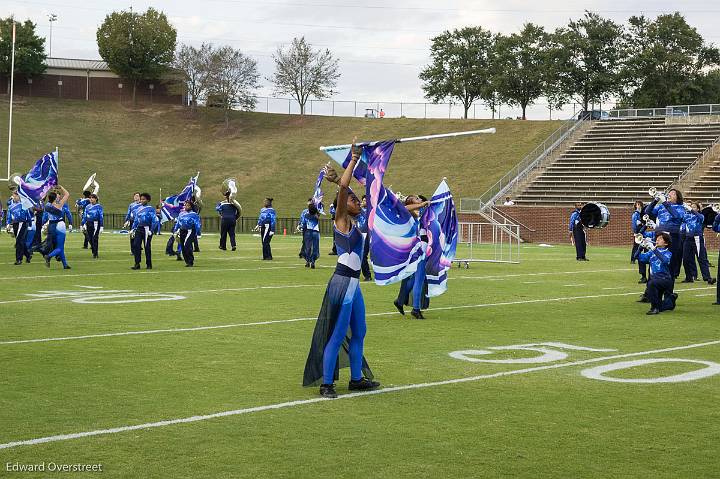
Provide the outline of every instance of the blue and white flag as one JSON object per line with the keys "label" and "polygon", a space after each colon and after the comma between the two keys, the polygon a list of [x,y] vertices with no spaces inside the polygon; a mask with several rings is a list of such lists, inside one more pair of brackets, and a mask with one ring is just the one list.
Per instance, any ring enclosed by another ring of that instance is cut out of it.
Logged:
{"label": "blue and white flag", "polygon": [[426,253],[426,278],[428,285],[428,297],[434,297],[443,294],[447,289],[447,272],[452,266],[452,262],[455,256],[458,239],[458,221],[452,195],[444,178],[431,198],[431,202],[421,218],[421,223],[428,235],[428,245]]}
{"label": "blue and white flag", "polygon": [[176,219],[183,208],[185,201],[192,200],[194,194],[196,190],[199,172],[194,177],[190,178],[188,183],[179,194],[168,197],[164,199],[161,209],[161,224]]}
{"label": "blue and white flag", "polygon": [[315,187],[312,199],[313,203],[317,208],[320,214],[325,215],[323,201],[324,194],[321,187],[325,174],[325,170],[321,168],[321,170],[316,181]]}
{"label": "blue and white flag", "polygon": [[[362,154],[353,172],[353,175],[359,183],[365,186],[368,167],[368,159],[374,149],[371,145],[361,146],[362,150]],[[329,157],[345,169],[351,160],[351,148],[349,145],[348,147],[338,148],[324,151]]]}
{"label": "blue and white flag", "polygon": [[33,207],[42,205],[43,199],[51,189],[58,184],[58,152],[56,151],[47,154],[37,161],[28,174],[23,177],[13,179],[17,185],[17,192],[25,209],[29,209]]}

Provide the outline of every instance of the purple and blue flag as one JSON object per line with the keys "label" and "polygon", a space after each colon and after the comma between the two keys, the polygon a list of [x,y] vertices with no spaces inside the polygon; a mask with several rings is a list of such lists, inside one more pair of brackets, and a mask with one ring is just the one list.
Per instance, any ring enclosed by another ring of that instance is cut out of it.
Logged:
{"label": "purple and blue flag", "polygon": [[428,245],[426,253],[426,278],[428,285],[428,297],[434,297],[443,294],[447,289],[447,272],[452,266],[456,251],[458,239],[458,222],[453,197],[444,178],[433,195],[429,206],[421,218],[421,223],[428,234]]}
{"label": "purple and blue flag", "polygon": [[179,194],[168,197],[164,199],[161,209],[161,224],[176,219],[183,208],[185,201],[192,199],[197,187],[199,172],[195,176],[191,178],[187,184]]}
{"label": "purple and blue flag", "polygon": [[24,208],[29,209],[35,206],[40,206],[44,198],[49,191],[58,184],[58,152],[56,151],[47,154],[37,161],[28,174],[23,177],[16,177],[17,191]]}

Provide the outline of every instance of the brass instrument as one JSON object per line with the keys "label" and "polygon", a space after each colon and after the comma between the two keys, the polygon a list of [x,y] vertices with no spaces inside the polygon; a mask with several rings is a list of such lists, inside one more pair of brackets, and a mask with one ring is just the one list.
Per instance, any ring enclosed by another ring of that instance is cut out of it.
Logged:
{"label": "brass instrument", "polygon": [[83,192],[88,191],[93,194],[97,194],[99,191],[100,186],[99,184],[96,180],[96,173],[93,173],[88,179],[86,183],[83,188]]}
{"label": "brass instrument", "polygon": [[657,188],[653,187],[651,187],[648,192],[649,196],[661,203],[663,203],[667,201],[667,197],[666,193],[662,192],[658,192]]}
{"label": "brass instrument", "polygon": [[242,208],[240,204],[236,199],[238,190],[237,185],[237,180],[234,178],[228,178],[223,181],[221,188],[223,196],[227,198],[238,210],[238,214],[241,215]]}

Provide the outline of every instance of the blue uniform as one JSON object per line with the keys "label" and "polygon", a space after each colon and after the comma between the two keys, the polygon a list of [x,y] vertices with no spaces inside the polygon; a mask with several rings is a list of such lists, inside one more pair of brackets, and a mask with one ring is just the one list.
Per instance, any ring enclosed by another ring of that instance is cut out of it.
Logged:
{"label": "blue uniform", "polygon": [[46,216],[49,223],[48,230],[48,235],[51,239],[52,243],[54,249],[47,255],[46,261],[49,267],[49,258],[59,257],[65,269],[69,268],[66,258],[64,248],[67,231],[65,220],[66,214],[64,206],[58,209],[54,204],[48,203],[45,206],[44,219]]}
{"label": "blue uniform", "polygon": [[580,218],[580,208],[573,211],[570,217],[569,224],[569,231],[572,235],[574,244],[576,249],[576,260],[586,260],[586,234]]}
{"label": "blue uniform", "polygon": [[[352,380],[359,380],[363,377],[372,378],[372,373],[363,356],[364,338],[366,333],[365,308],[359,280],[365,235],[358,226],[353,225],[347,235],[334,229],[334,234],[337,246],[338,257],[336,269],[329,282],[318,319],[316,323],[310,350],[306,363],[303,384],[305,386],[317,385],[322,378],[322,384],[332,384],[338,376],[338,365],[350,365]],[[343,354],[343,359],[338,361],[339,354]],[[348,338],[348,328],[351,334]]]}
{"label": "blue uniform", "polygon": [[263,260],[272,260],[272,253],[270,245],[270,242],[275,231],[276,221],[276,212],[271,206],[262,208],[259,216],[257,225],[261,228],[261,237],[263,256]]}
{"label": "blue uniform", "polygon": [[104,227],[104,211],[102,205],[97,203],[95,204],[88,204],[84,209],[81,223],[86,229],[86,238],[88,241],[92,251],[93,257],[97,258],[98,254],[100,230]]}
{"label": "blue uniform", "polygon": [[305,210],[304,221],[303,235],[304,239],[305,249],[304,256],[307,262],[307,264],[314,268],[315,263],[319,256],[319,241],[320,237],[319,228],[319,219],[318,214],[311,215],[308,210]]}
{"label": "blue uniform", "polygon": [[[410,295],[412,292],[412,302],[413,310],[419,311],[429,308],[430,302],[427,296],[426,265],[426,258],[424,253],[422,258],[418,261],[416,271],[410,276],[404,279],[401,283],[396,305],[410,305]],[[424,213],[425,208],[420,208],[417,221],[418,225],[418,236],[420,240],[420,250],[426,253],[428,244],[427,231],[421,226],[420,219]]]}
{"label": "blue uniform", "polygon": [[657,231],[664,231],[670,233],[671,239],[671,244],[670,249],[672,256],[671,272],[675,278],[679,276],[683,255],[683,237],[680,232],[685,216],[686,210],[684,204],[678,204],[667,202],[660,204],[654,201],[645,208],[645,213],[657,219]]}
{"label": "blue uniform", "polygon": [[667,248],[664,247],[644,252],[639,255],[640,260],[649,263],[651,272],[651,277],[647,284],[646,290],[646,294],[653,308],[661,311],[674,309],[675,305],[673,296],[674,280],[671,269],[672,253]]}
{"label": "blue uniform", "polygon": [[[720,233],[720,214],[718,214],[715,219],[712,226],[712,230],[717,233]],[[718,281],[716,288],[716,304],[720,306],[720,281]],[[720,256],[719,254],[718,263],[718,276],[720,276]]]}
{"label": "blue uniform", "polygon": [[[631,219],[631,229],[634,235],[645,231],[645,223],[642,217],[642,212],[637,210],[633,212]],[[641,276],[641,283],[647,280],[647,267],[646,263],[642,261],[638,261],[638,271]],[[633,263],[637,260],[640,250],[639,245],[635,242],[633,237],[633,241],[631,255],[631,262]]]}
{"label": "blue uniform", "polygon": [[16,260],[16,264],[21,264],[23,257],[29,262],[32,256],[31,250],[28,247],[27,241],[28,229],[33,219],[31,212],[23,207],[22,202],[14,203],[9,204],[6,220],[6,224],[12,225],[13,233],[15,237]]}
{"label": "blue uniform", "polygon": [[194,239],[201,234],[201,219],[196,211],[181,211],[176,220],[176,225],[179,231],[180,238],[179,240],[183,258],[187,266],[194,266]]}
{"label": "blue uniform", "polygon": [[[81,198],[77,200],[75,204],[79,214],[80,214],[81,219],[84,215],[84,211],[86,207],[90,204],[89,198]],[[89,245],[89,238],[86,231],[84,237],[83,248],[87,249]]]}
{"label": "blue uniform", "polygon": [[704,238],[704,217],[702,213],[690,210],[686,211],[680,231],[683,238],[683,263],[685,274],[685,281],[688,282],[694,281],[698,275],[696,260],[700,265],[701,273],[704,281],[711,281],[710,267],[707,255]]}
{"label": "blue uniform", "polygon": [[309,211],[306,207],[301,213],[299,218],[298,227],[302,235],[302,241],[300,250],[299,255],[300,258],[305,258],[306,241],[306,237],[305,233],[306,227],[305,217]]}
{"label": "blue uniform", "polygon": [[224,201],[217,204],[216,211],[220,214],[221,220],[220,243],[219,247],[223,250],[227,250],[227,239],[229,235],[232,250],[235,250],[236,246],[235,232],[237,220],[240,216],[240,212],[234,203],[228,201]]}
{"label": "blue uniform", "polygon": [[149,205],[144,206],[140,205],[132,212],[133,219],[132,228],[134,234],[131,245],[136,267],[140,265],[142,249],[145,253],[146,267],[152,270],[152,254],[151,245],[153,233],[157,230],[160,222],[157,216],[155,208]]}

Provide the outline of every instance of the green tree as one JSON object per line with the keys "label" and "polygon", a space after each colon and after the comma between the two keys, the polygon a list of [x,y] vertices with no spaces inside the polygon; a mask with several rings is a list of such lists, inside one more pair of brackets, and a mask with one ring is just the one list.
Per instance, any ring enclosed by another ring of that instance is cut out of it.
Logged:
{"label": "green tree", "polygon": [[133,88],[132,99],[135,104],[137,83],[141,80],[159,80],[167,70],[173,60],[176,43],[177,32],[169,22],[165,14],[149,7],[146,12],[142,14],[131,11],[114,12],[106,16],[102,25],[98,28],[96,36],[100,55],[107,62],[110,69],[122,77],[132,82]]}
{"label": "green tree", "polygon": [[546,72],[548,68],[548,35],[541,26],[526,23],[520,33],[498,38],[498,54],[499,70],[497,81],[500,98],[507,104],[519,106],[522,110],[522,118],[526,120],[526,111],[528,106],[532,104],[545,93]]}
{"label": "green tree", "polygon": [[553,45],[551,52],[554,77],[551,81],[556,82],[562,95],[567,102],[572,101],[580,103],[586,111],[590,102],[607,100],[619,91],[621,82],[620,72],[626,56],[626,46],[623,26],[591,12],[586,12],[583,18],[569,23],[567,27],[558,29],[552,37]]}
{"label": "green tree", "polygon": [[[36,25],[29,20],[18,22],[11,17],[0,19],[0,74],[9,79],[11,67],[12,43],[12,25],[15,21],[16,29],[15,62],[15,72],[29,78],[42,74],[46,69],[45,61],[47,57],[44,50],[45,39],[37,35],[35,31]],[[10,82],[8,80],[8,93]]]}
{"label": "green tree", "polygon": [[329,50],[314,50],[311,45],[306,42],[305,37],[293,39],[292,43],[287,49],[279,48],[273,56],[275,64],[275,73],[269,80],[274,84],[276,92],[280,94],[289,94],[297,101],[300,107],[300,114],[304,115],[307,101],[312,96],[319,100],[330,96],[340,75],[338,61]]}
{"label": "green tree", "polygon": [[190,101],[191,112],[195,112],[199,101],[206,100],[209,87],[209,81],[211,73],[211,63],[213,55],[215,52],[212,45],[203,43],[200,48],[196,48],[190,45],[181,45],[176,54],[172,66],[175,71],[182,81],[179,82],[174,80],[170,81],[168,87],[170,92],[175,94],[186,95]]}
{"label": "green tree", "polygon": [[208,96],[213,106],[220,106],[224,109],[225,124],[226,130],[229,126],[229,112],[236,108],[247,110],[251,110],[255,107],[256,101],[253,90],[258,87],[259,74],[256,61],[230,46],[224,46],[211,53],[210,66],[210,72],[208,78]]}
{"label": "green tree", "polygon": [[683,16],[678,12],[659,16],[653,21],[643,16],[634,16],[629,19],[629,42],[630,56],[623,72],[626,85],[624,99],[636,107],[660,107],[668,105],[694,103],[702,94],[702,86],[705,81],[705,70],[720,63],[720,53],[716,47],[707,44],[697,30],[689,25]]}
{"label": "green tree", "polygon": [[491,67],[495,38],[490,32],[480,27],[466,27],[458,30],[447,31],[432,39],[431,52],[431,62],[420,74],[419,78],[424,82],[422,86],[426,97],[435,103],[449,98],[458,100],[464,107],[464,118],[467,118],[469,109],[476,100],[481,99],[494,103],[496,96],[496,89],[491,86]]}

